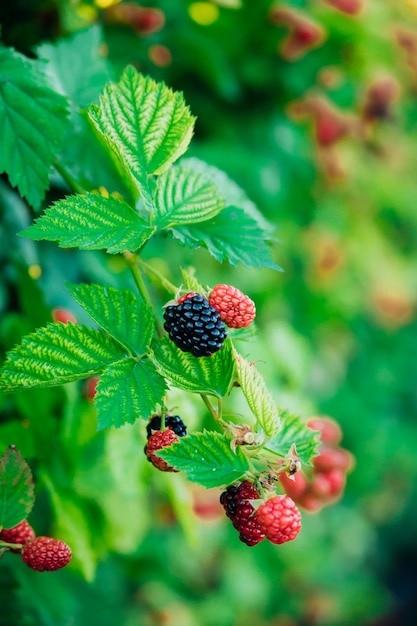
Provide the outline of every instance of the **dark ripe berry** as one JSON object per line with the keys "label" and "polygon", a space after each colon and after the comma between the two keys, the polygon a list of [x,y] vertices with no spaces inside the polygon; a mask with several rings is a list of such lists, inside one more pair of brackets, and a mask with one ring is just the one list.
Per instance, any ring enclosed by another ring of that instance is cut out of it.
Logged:
{"label": "dark ripe berry", "polygon": [[[182,437],[187,434],[187,428],[180,416],[167,415],[165,418],[165,427],[173,431],[177,436]],[[161,416],[157,415],[153,415],[146,427],[147,435],[148,440],[153,433],[153,432],[161,429]]]}
{"label": "dark ripe berry", "polygon": [[176,472],[177,470],[168,465],[168,463],[161,458],[155,453],[163,448],[167,447],[178,441],[177,435],[172,430],[168,429],[163,431],[157,431],[151,435],[145,448],[145,454],[155,467],[161,471],[168,472]]}
{"label": "dark ripe berry", "polygon": [[220,502],[224,509],[227,516],[232,521],[233,525],[239,533],[239,537],[242,542],[249,546],[254,546],[265,538],[264,534],[260,529],[259,523],[254,515],[255,510],[249,500],[259,499],[259,495],[252,483],[245,481],[237,485],[231,485],[220,495]]}
{"label": "dark ripe berry", "polygon": [[164,312],[164,327],[170,338],[178,348],[185,352],[189,352],[197,357],[210,356],[221,348],[226,337],[226,330],[218,312],[210,305],[207,299],[200,295],[196,295],[183,301],[179,304],[167,306]]}
{"label": "dark ripe berry", "polygon": [[29,541],[25,546],[22,552],[22,560],[32,569],[39,571],[54,571],[66,566],[71,561],[71,550],[67,544],[60,540],[54,539],[50,537],[41,536]]}

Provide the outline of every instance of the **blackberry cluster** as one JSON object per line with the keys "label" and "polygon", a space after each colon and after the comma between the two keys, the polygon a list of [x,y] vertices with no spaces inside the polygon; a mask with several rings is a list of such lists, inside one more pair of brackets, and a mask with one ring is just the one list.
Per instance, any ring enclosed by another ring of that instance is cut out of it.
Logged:
{"label": "blackberry cluster", "polygon": [[[165,418],[165,427],[173,431],[177,436],[182,437],[187,434],[187,428],[181,417],[177,415],[173,416],[168,414]],[[155,414],[148,423],[146,427],[147,436],[148,441],[154,431],[157,431],[161,429],[161,416]]]}
{"label": "blackberry cluster", "polygon": [[178,348],[185,352],[189,352],[196,357],[210,356],[221,348],[226,337],[226,329],[219,314],[201,294],[184,299],[180,304],[167,306],[164,312],[164,327],[170,338]]}
{"label": "blackberry cluster", "polygon": [[260,527],[257,519],[254,515],[255,510],[249,500],[259,499],[259,495],[252,483],[245,481],[241,483],[229,486],[220,496],[220,501],[225,511],[228,518],[232,520],[233,525],[239,533],[239,537],[242,542],[249,546],[254,546],[265,538],[265,536]]}

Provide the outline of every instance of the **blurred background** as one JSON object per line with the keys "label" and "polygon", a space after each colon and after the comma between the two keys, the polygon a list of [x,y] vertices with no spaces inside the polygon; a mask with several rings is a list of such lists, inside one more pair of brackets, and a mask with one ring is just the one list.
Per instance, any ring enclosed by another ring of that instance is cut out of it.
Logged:
{"label": "blurred background", "polygon": [[[77,71],[95,55],[97,66],[88,100],[78,99],[80,110],[97,97],[107,77],[117,79],[126,63],[182,92],[198,122],[189,153],[222,169],[241,186],[274,228],[275,240],[273,253],[283,272],[220,265],[203,250],[190,251],[169,240],[150,245],[145,255],[176,284],[180,282],[179,266],[193,265],[201,284],[231,283],[250,295],[257,305],[257,336],[238,348],[258,364],[280,406],[306,416],[328,414],[339,422],[345,434],[342,443],[357,459],[341,501],[316,514],[303,513],[303,530],[297,541],[281,546],[245,547],[218,507],[219,492],[200,490],[177,475],[158,474],[143,457],[144,423],[97,433],[90,389],[84,383],[24,392],[0,398],[0,452],[13,442],[30,463],[36,480],[37,503],[29,519],[38,534],[50,534],[68,541],[75,555],[70,568],[53,574],[37,574],[7,553],[0,562],[0,624],[160,626],[410,626],[417,623],[417,423],[417,250],[417,0],[246,0],[130,2],[107,0],[17,0],[0,4],[1,41],[28,55],[50,58],[52,42],[56,61],[78,95]],[[86,321],[65,289],[64,281],[94,281],[122,286],[131,284],[121,261],[101,253],[61,250],[52,244],[31,242],[14,236],[36,216],[2,176],[0,180],[0,346],[3,356],[23,335],[51,320],[53,308],[64,307],[82,322]],[[63,161],[74,176],[117,190],[117,181],[110,165],[82,148],[85,126],[80,113],[64,149]],[[169,402],[193,430],[211,424],[200,398],[172,392]],[[55,174],[44,206],[69,191]]]}

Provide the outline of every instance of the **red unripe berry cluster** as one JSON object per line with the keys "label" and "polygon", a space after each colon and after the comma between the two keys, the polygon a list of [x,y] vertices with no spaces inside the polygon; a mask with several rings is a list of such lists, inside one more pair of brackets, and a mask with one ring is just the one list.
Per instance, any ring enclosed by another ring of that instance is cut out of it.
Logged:
{"label": "red unripe berry cluster", "polygon": [[271,5],[269,15],[270,21],[274,24],[282,24],[288,27],[289,31],[287,36],[280,44],[278,49],[280,54],[289,61],[294,61],[302,57],[312,49],[317,47],[322,44],[325,38],[325,30],[321,25],[311,19],[303,12],[292,7],[280,4]]}
{"label": "red unripe berry cluster", "polygon": [[162,449],[169,446],[178,441],[178,438],[172,429],[167,428],[166,430],[159,430],[153,433],[149,438],[145,448],[145,453],[152,465],[161,471],[168,472],[178,472],[155,453]]}
{"label": "red unripe berry cluster", "polygon": [[334,502],[341,496],[346,482],[346,474],[353,466],[353,457],[349,452],[338,445],[342,435],[339,425],[329,417],[313,417],[307,423],[311,429],[320,431],[322,444],[319,450],[319,455],[313,458],[313,470],[310,477],[299,471],[290,477],[283,473],[280,477],[280,481],[286,493],[300,506],[309,511],[317,511],[325,506]]}
{"label": "red unripe berry cluster", "polygon": [[259,499],[259,495],[254,485],[247,480],[241,483],[230,486],[221,494],[220,501],[227,515],[238,532],[240,540],[249,546],[253,546],[266,539],[275,544],[281,544],[295,539],[301,529],[301,515],[294,501],[287,496],[275,496],[262,503],[256,511],[251,501]]}
{"label": "red unripe berry cluster", "polygon": [[[24,545],[26,542],[35,538],[35,533],[33,529],[27,521],[28,520],[24,520],[16,526],[12,528],[8,529],[3,528],[0,532],[0,540],[4,541],[8,543],[20,544]],[[19,553],[21,551],[18,549],[11,549],[11,551],[15,553]]]}
{"label": "red unripe berry cluster", "polygon": [[209,303],[219,314],[221,319],[228,327],[238,329],[247,327],[254,321],[256,313],[255,304],[247,295],[243,294],[240,290],[233,286],[224,284],[218,284],[212,290],[209,296]]}
{"label": "red unripe berry cluster", "polygon": [[0,532],[0,540],[12,544],[21,544],[22,548],[10,548],[11,553],[12,552],[21,554],[22,560],[32,569],[38,571],[54,571],[63,568],[70,562],[72,555],[71,550],[67,544],[60,540],[44,536],[36,537],[34,530],[26,520],[24,520],[14,527],[9,529],[2,529]]}

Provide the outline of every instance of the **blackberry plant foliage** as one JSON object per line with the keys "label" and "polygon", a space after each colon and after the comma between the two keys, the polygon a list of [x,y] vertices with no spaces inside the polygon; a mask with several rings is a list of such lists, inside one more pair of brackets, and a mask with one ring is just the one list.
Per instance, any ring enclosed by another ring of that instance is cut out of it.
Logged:
{"label": "blackberry plant foliage", "polygon": [[[52,62],[54,45],[45,45],[40,48],[46,63],[28,59],[8,48],[0,47],[8,88],[0,93],[0,118],[12,113],[12,89],[21,89],[18,115],[28,123],[11,126],[3,137],[1,167],[28,202],[37,210],[43,198],[52,164],[61,174],[74,192],[52,203],[21,235],[34,241],[49,240],[66,249],[101,250],[120,257],[131,273],[133,289],[97,284],[67,284],[68,292],[92,319],[92,324],[51,322],[25,336],[15,348],[9,351],[0,372],[0,390],[5,393],[26,389],[62,385],[96,376],[99,380],[94,397],[99,429],[123,426],[141,419],[148,423],[148,437],[166,429],[178,434],[172,443],[153,453],[176,471],[183,471],[190,480],[208,487],[229,486],[239,481],[249,481],[262,499],[275,492],[281,472],[290,472],[291,462],[308,466],[318,447],[318,433],[308,428],[302,418],[280,409],[256,366],[239,353],[234,344],[235,329],[227,330],[219,312],[207,301],[214,286],[201,285],[192,270],[177,271],[180,278],[175,286],[142,256],[149,241],[165,235],[192,249],[203,247],[218,261],[255,268],[280,269],[269,252],[273,232],[255,206],[229,177],[204,161],[184,157],[193,135],[195,119],[181,94],[127,66],[118,83],[110,82],[99,91],[97,83],[109,80],[104,66],[96,67],[94,94],[89,92],[88,123],[94,131],[95,151],[112,164],[119,177],[113,188],[104,189],[100,180],[92,182],[58,159],[73,120],[88,95],[64,87],[59,93],[53,89],[56,67]],[[200,396],[213,419],[213,429],[185,433],[166,411],[171,387]],[[243,394],[247,404],[247,416],[223,416],[223,400],[231,394]],[[17,176],[19,165],[11,156],[20,145],[19,155],[29,164],[23,176]],[[167,295],[159,302],[148,289],[149,278]],[[42,143],[42,158],[32,162],[25,153]],[[237,290],[245,310],[250,306],[250,323],[256,312],[252,301]],[[166,419],[149,422],[155,414]],[[223,284],[220,264],[217,283]],[[239,334],[247,332],[238,322]],[[191,291],[191,297],[180,296]]]}

